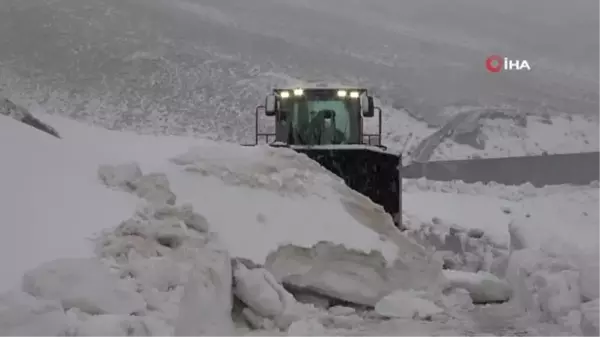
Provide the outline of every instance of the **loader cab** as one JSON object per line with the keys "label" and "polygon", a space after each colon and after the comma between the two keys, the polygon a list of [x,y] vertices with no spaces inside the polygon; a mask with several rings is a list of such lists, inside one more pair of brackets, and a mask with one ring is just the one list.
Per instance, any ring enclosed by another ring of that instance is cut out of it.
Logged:
{"label": "loader cab", "polygon": [[366,135],[363,131],[363,118],[369,118],[375,116],[375,110],[380,110],[374,107],[372,97],[368,95],[367,90],[358,88],[317,88],[303,88],[275,89],[271,95],[267,96],[264,108],[266,116],[275,116],[275,141],[291,145],[330,145],[353,144],[367,144],[380,146],[381,132],[377,135]]}

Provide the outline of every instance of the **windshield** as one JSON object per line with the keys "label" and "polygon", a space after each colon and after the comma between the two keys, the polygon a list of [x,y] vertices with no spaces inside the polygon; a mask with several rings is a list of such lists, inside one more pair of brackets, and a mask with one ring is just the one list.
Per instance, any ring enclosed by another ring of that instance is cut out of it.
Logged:
{"label": "windshield", "polygon": [[307,95],[307,96],[290,98],[282,101],[282,110],[286,112],[289,130],[288,143],[293,144],[314,145],[337,144],[354,144],[359,143],[358,117],[360,104],[358,99],[331,97],[318,97]]}

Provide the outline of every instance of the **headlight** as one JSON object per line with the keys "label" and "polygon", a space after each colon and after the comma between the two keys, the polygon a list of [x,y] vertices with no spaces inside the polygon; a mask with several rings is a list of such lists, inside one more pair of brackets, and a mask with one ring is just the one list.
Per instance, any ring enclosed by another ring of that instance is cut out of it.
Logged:
{"label": "headlight", "polygon": [[303,94],[303,89],[296,89],[293,91],[295,96],[302,96]]}
{"label": "headlight", "polygon": [[351,92],[350,95],[351,98],[358,98],[359,96],[359,92]]}
{"label": "headlight", "polygon": [[288,98],[290,95],[291,94],[287,91],[284,91],[280,92],[281,99],[282,98]]}
{"label": "headlight", "polygon": [[346,97],[347,95],[347,91],[345,90],[339,90],[337,93],[338,97]]}

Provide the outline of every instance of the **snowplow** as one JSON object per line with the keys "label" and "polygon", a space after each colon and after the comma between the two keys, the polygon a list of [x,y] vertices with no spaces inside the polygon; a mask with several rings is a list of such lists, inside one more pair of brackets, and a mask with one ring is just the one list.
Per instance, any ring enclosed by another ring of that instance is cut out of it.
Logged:
{"label": "snowplow", "polygon": [[[400,176],[401,156],[390,152],[381,144],[382,116],[381,109],[375,106],[373,98],[364,88],[359,88],[336,86],[318,85],[309,87],[278,88],[266,97],[264,105],[257,106],[255,113],[255,143],[250,145],[256,145],[262,142],[277,147],[287,147],[304,154],[328,170],[344,180],[349,187],[362,194],[383,207],[393,218],[397,226],[401,207],[401,181]],[[263,115],[274,118],[275,127],[273,132],[259,132],[259,119]],[[364,120],[368,118],[378,118],[377,133],[366,133]]]}

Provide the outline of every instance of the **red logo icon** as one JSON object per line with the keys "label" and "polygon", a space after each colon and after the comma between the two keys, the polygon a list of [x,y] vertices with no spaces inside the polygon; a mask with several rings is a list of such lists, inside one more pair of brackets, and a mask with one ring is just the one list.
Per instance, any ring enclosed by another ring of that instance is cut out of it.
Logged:
{"label": "red logo icon", "polygon": [[490,72],[495,73],[497,73],[501,71],[504,65],[504,58],[498,55],[492,55],[487,58],[485,62],[486,69]]}

